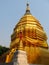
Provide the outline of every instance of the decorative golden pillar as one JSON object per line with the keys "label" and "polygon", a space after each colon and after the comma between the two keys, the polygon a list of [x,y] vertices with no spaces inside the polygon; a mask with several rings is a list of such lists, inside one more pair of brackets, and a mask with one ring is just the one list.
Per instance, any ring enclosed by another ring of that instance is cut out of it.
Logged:
{"label": "decorative golden pillar", "polygon": [[6,63],[9,63],[10,62],[10,58],[8,54],[6,58]]}

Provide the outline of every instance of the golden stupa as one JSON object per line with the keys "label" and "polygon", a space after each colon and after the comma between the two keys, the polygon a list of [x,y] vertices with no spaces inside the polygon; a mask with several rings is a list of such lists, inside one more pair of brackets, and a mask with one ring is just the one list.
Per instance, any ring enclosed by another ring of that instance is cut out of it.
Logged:
{"label": "golden stupa", "polygon": [[[32,16],[31,12],[30,12],[29,4],[27,3],[27,8],[26,8],[26,11],[23,17],[19,21],[15,27],[13,31],[13,34],[11,35],[11,44],[10,44],[10,49],[11,50],[10,53],[7,55],[6,62],[11,62],[12,61],[12,58],[14,53],[17,48],[17,50],[23,50],[23,51],[26,51],[27,55],[28,62],[29,64],[32,64],[32,63],[44,63],[43,57],[44,57],[45,53],[47,54],[46,56],[49,56],[49,52],[48,52],[47,36],[42,26],[41,26],[40,22],[34,16]],[[42,58],[42,61],[41,58]],[[48,53],[48,54],[47,53]],[[39,58],[40,58],[40,59]],[[38,59],[39,59],[39,60]]]}

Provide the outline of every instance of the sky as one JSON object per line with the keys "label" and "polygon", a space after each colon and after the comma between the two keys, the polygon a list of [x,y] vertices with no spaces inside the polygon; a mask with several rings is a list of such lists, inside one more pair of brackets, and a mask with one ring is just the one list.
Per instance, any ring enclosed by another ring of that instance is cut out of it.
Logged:
{"label": "sky", "polygon": [[48,39],[47,43],[48,42],[49,45],[49,0],[0,0],[0,45],[8,47],[10,46],[11,39],[11,35],[13,32],[13,30],[15,26],[20,19],[24,14],[26,9],[26,5],[27,1],[29,2],[30,6],[30,10],[32,14],[35,18],[39,20],[45,31],[47,35]]}

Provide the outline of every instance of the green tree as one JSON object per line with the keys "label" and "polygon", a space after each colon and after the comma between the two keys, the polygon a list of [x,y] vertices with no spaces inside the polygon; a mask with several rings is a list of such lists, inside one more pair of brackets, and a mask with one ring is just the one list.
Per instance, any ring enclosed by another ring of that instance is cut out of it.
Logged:
{"label": "green tree", "polygon": [[0,47],[0,56],[9,50],[9,48],[1,46]]}

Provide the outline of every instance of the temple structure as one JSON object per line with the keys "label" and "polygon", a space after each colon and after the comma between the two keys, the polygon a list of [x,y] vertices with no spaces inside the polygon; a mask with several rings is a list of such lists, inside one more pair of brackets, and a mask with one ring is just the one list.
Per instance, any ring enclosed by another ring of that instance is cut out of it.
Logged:
{"label": "temple structure", "polygon": [[[28,2],[27,4],[26,11],[24,15],[23,16],[16,25],[11,36],[10,50],[10,51],[7,55],[6,59],[6,63],[12,62],[14,53],[19,50],[24,51],[26,52],[27,58],[27,62],[30,64],[36,63],[41,64],[45,64],[49,63],[48,61],[49,57],[49,54],[47,40],[47,36],[42,26],[38,20],[33,16],[32,15],[30,11],[30,8]],[[45,60],[45,58],[46,58],[46,59]]]}

